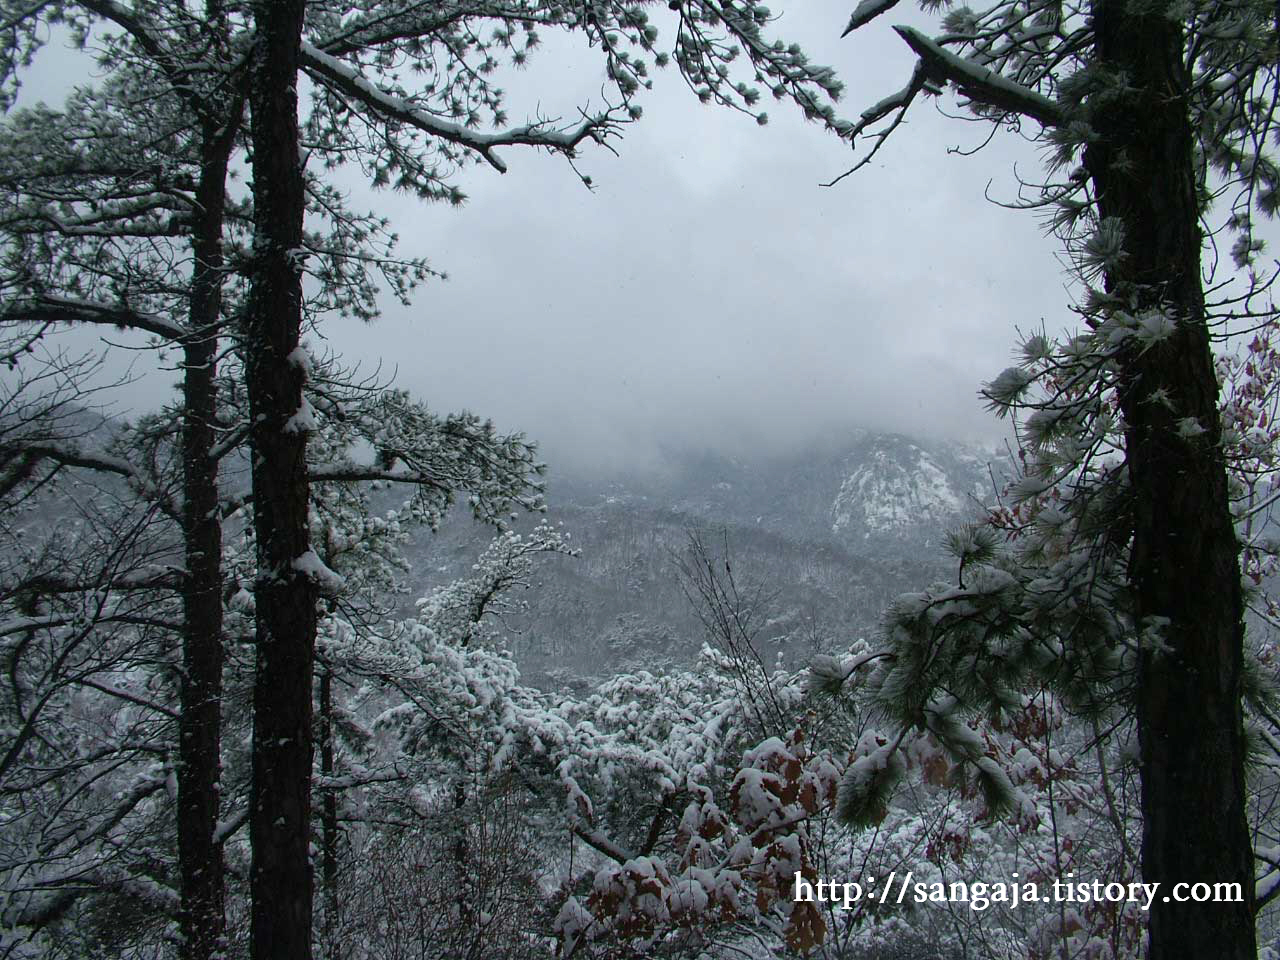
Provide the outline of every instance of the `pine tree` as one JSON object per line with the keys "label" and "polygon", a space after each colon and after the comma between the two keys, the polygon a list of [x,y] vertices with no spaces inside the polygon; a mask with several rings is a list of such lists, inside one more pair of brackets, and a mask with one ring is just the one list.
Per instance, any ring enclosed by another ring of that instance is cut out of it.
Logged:
{"label": "pine tree", "polygon": [[[1059,344],[1037,334],[1022,344],[1025,362],[987,385],[993,409],[1026,414],[1021,439],[1026,476],[1011,490],[1015,510],[995,517],[1018,538],[1003,546],[986,531],[970,531],[951,543],[962,573],[958,585],[903,599],[885,619],[892,654],[879,679],[882,706],[903,724],[933,731],[978,770],[996,804],[1009,801],[1004,774],[960,737],[954,714],[979,706],[999,714],[1026,683],[1051,683],[1082,711],[1122,704],[1136,712],[1143,800],[1143,876],[1164,886],[1194,879],[1240,884],[1240,903],[1184,904],[1156,900],[1149,917],[1150,957],[1254,957],[1253,868],[1245,816],[1243,687],[1244,603],[1229,470],[1211,342],[1230,307],[1207,305],[1201,260],[1203,218],[1215,214],[1236,235],[1235,261],[1244,268],[1259,248],[1252,217],[1274,214],[1277,170],[1266,150],[1276,83],[1273,9],[1251,2],[1178,5],[1096,1],[1086,4],[1001,2],[983,10],[952,8],[935,38],[909,27],[894,28],[919,57],[908,85],[866,112],[854,131],[873,140],[860,166],[879,150],[916,97],[952,85],[976,116],[998,124],[1037,125],[1057,180],[1043,185],[1033,205],[1047,208],[1075,266],[1085,331]],[[846,32],[860,28],[893,7],[896,0],[868,0],[855,9]],[[846,812],[857,815],[861,790],[849,784]],[[1250,304],[1263,285],[1250,275],[1243,303]]]}
{"label": "pine tree", "polygon": [[[223,256],[228,171],[243,103],[216,78],[171,85],[124,66],[98,90],[79,90],[60,115],[41,110],[16,115],[10,123],[14,137],[4,159],[4,176],[12,188],[6,201],[5,322],[42,331],[71,324],[107,325],[149,334],[180,353],[182,373],[180,496],[174,508],[186,550],[179,586],[183,610],[183,656],[178,739],[178,834],[183,940],[193,960],[213,956],[223,941],[224,871],[217,837],[222,667],[221,526],[218,509],[217,386],[225,279]],[[219,4],[209,4],[206,41],[226,53],[227,19]],[[47,443],[41,450],[25,446],[27,458],[56,467],[75,452],[71,446]],[[127,457],[111,463],[77,463],[122,474],[138,489],[145,471]],[[186,253],[191,267],[185,296],[171,297],[173,261]],[[194,149],[179,149],[175,139],[179,110],[194,116]],[[120,108],[126,93],[153,88],[148,110]],[[89,142],[67,133],[92,123],[100,135]]]}
{"label": "pine tree", "polygon": [[256,660],[253,715],[253,773],[250,797],[251,891],[251,956],[257,960],[310,960],[312,925],[310,785],[312,768],[312,669],[320,566],[309,537],[306,443],[315,421],[303,391],[307,368],[299,353],[303,314],[302,278],[304,190],[298,123],[297,75],[306,0],[270,0],[253,6],[255,37],[249,74],[254,215],[253,268],[244,329],[245,380],[251,427],[252,478],[257,569],[254,583]]}

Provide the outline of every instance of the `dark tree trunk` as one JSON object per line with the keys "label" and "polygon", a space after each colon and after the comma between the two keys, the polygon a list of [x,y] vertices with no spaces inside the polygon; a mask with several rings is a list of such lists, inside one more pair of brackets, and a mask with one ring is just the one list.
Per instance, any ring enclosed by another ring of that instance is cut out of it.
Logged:
{"label": "dark tree trunk", "polygon": [[[1094,98],[1090,122],[1097,133],[1084,158],[1103,215],[1123,223],[1125,259],[1107,277],[1109,289],[1145,309],[1161,309],[1178,318],[1174,335],[1147,348],[1131,347],[1121,358],[1121,395],[1133,508],[1133,541],[1129,573],[1140,617],[1159,632],[1167,653],[1148,646],[1140,656],[1136,696],[1144,827],[1142,847],[1144,880],[1161,884],[1149,915],[1150,959],[1254,959],[1252,855],[1245,817],[1244,742],[1240,697],[1243,641],[1243,609],[1237,543],[1230,513],[1218,415],[1218,389],[1211,354],[1200,269],[1200,235],[1181,23],[1165,3],[1139,4],[1121,0],[1098,0],[1093,9],[1098,69],[1105,75],[1124,75],[1126,93]],[[1239,883],[1243,903],[1172,903],[1175,883]],[[1189,417],[1204,431],[1187,439],[1177,427]]]}
{"label": "dark tree trunk", "polygon": [[216,364],[222,292],[222,236],[226,178],[231,141],[224,122],[220,131],[204,123],[202,167],[196,198],[201,213],[192,242],[193,266],[188,337],[184,343],[183,421],[182,430],[184,506],[183,521],[187,578],[184,593],[183,671],[180,696],[177,824],[181,895],[182,960],[205,960],[221,954],[225,935],[225,884],[221,845],[216,835],[220,802],[220,742],[223,652],[222,640],[221,523],[217,483],[218,465],[212,454],[215,441],[214,423],[217,413]]}
{"label": "dark tree trunk", "polygon": [[253,777],[251,796],[251,956],[256,960],[310,960],[313,881],[309,853],[310,794],[312,758],[312,664],[316,622],[316,587],[297,561],[309,552],[305,424],[294,418],[302,410],[305,367],[297,358],[302,314],[301,263],[304,198],[297,117],[297,78],[304,0],[258,0],[253,6],[257,35],[251,63],[250,92],[255,235],[254,262],[243,349],[251,420],[252,481],[258,572],[255,588],[257,665],[254,692]]}

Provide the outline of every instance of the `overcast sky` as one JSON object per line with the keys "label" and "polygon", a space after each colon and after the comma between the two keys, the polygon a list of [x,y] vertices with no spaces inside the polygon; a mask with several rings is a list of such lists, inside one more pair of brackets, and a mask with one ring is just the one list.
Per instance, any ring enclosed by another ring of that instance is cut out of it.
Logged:
{"label": "overcast sky", "polygon": [[[470,199],[461,209],[365,191],[352,179],[354,202],[392,215],[407,254],[424,255],[451,279],[421,288],[411,309],[387,303],[384,318],[372,327],[332,323],[324,328],[330,346],[349,358],[397,369],[397,380],[440,410],[468,408],[539,440],[552,467],[593,465],[609,471],[649,460],[664,446],[693,444],[734,452],[785,449],[854,425],[965,439],[992,438],[1000,432],[976,395],[978,386],[1008,365],[1016,327],[1069,325],[1063,271],[1034,214],[1003,209],[983,198],[1013,199],[1016,169],[1035,175],[1038,153],[1014,134],[1001,135],[977,156],[948,155],[948,147],[973,148],[987,129],[944,116],[923,100],[872,165],[830,189],[819,186],[851,166],[849,147],[779,103],[769,104],[770,124],[696,101],[673,68],[659,71],[642,120],[626,128],[618,156],[588,145],[579,165],[597,187],[587,191],[563,160],[530,151],[506,150],[507,175],[483,166],[464,171],[460,183]],[[778,5],[774,35],[801,43],[813,61],[834,66],[848,88],[839,110],[849,118],[903,84],[911,69],[909,53],[886,23],[841,40],[846,4]],[[597,95],[604,76],[598,58],[551,37],[533,66],[502,81],[512,92],[512,121],[531,109],[573,117],[575,98]],[[51,47],[29,76],[22,101],[58,100],[83,61]],[[138,405],[156,402],[155,382],[136,387]],[[668,41],[672,24],[657,22]]]}

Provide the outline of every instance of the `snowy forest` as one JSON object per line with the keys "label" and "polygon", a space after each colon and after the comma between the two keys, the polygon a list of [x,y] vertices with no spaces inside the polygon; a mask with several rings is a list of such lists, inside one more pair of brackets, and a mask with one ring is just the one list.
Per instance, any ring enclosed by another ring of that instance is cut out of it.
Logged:
{"label": "snowy forest", "polygon": [[[1280,557],[1280,334],[1267,241],[1280,203],[1280,8],[1260,0],[919,0],[866,0],[833,13],[721,0],[0,0],[0,960],[441,960],[457,958],[936,960],[1280,959],[1280,602],[1273,594]],[[706,350],[755,370],[737,394],[673,346],[652,382],[609,397],[590,368],[617,366],[622,385],[649,345],[608,338],[632,311],[658,339],[710,323]],[[397,370],[435,356],[442,379],[506,397],[502,412],[436,406]],[[574,428],[537,413],[552,388],[602,424],[559,464],[537,431]],[[585,353],[548,361],[511,329],[553,330],[563,314],[583,317]],[[962,209],[946,181],[886,188],[923,151],[974,176]],[[1031,315],[974,276],[1043,259]],[[423,251],[431,222],[474,223],[486,192],[500,192],[511,218]],[[662,467],[643,464],[622,420],[652,404]],[[859,417],[829,410],[844,365],[872,384]],[[931,334],[915,334],[916,292],[942,276],[948,285]],[[665,197],[639,176],[656,144],[686,181]],[[872,196],[916,255],[886,266],[873,252],[896,241],[873,221]],[[509,232],[551,286],[537,293],[500,254]],[[485,352],[455,356],[434,321],[473,331]],[[952,394],[940,371],[965,370],[970,347],[987,372]],[[476,261],[482,285],[447,301],[453,270]],[[801,236],[788,218],[809,203],[830,236]],[[753,423],[736,446],[709,418],[727,411]],[[570,182],[576,199],[538,207],[547,176]],[[814,43],[858,71],[856,84],[810,55]],[[981,430],[959,426],[959,395],[977,399]],[[421,315],[413,334],[376,332],[404,311]],[[809,150],[840,158],[836,171],[800,166]],[[574,216],[617,219],[610,243]],[[927,367],[894,366],[918,346]]]}

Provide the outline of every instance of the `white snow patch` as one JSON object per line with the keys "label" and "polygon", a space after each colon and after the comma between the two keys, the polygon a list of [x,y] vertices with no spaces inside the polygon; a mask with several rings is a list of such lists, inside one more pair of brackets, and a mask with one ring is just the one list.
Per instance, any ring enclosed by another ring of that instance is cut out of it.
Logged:
{"label": "white snow patch", "polygon": [[286,358],[287,362],[299,368],[309,379],[313,369],[311,356],[303,345],[299,344],[290,352]]}
{"label": "white snow patch", "polygon": [[311,433],[315,431],[318,425],[315,410],[304,396],[298,409],[286,422],[283,428],[285,433]]}
{"label": "white snow patch", "polygon": [[861,521],[870,533],[885,533],[922,523],[935,524],[949,519],[962,508],[962,499],[951,486],[945,473],[928,453],[913,445],[909,451],[917,461],[909,467],[887,450],[877,449],[868,462],[860,466],[844,480],[831,508],[833,533],[837,533]]}
{"label": "white snow patch", "polygon": [[292,569],[301,573],[318,586],[323,594],[330,595],[339,593],[345,586],[345,579],[326,565],[314,551],[310,549],[292,561]]}

